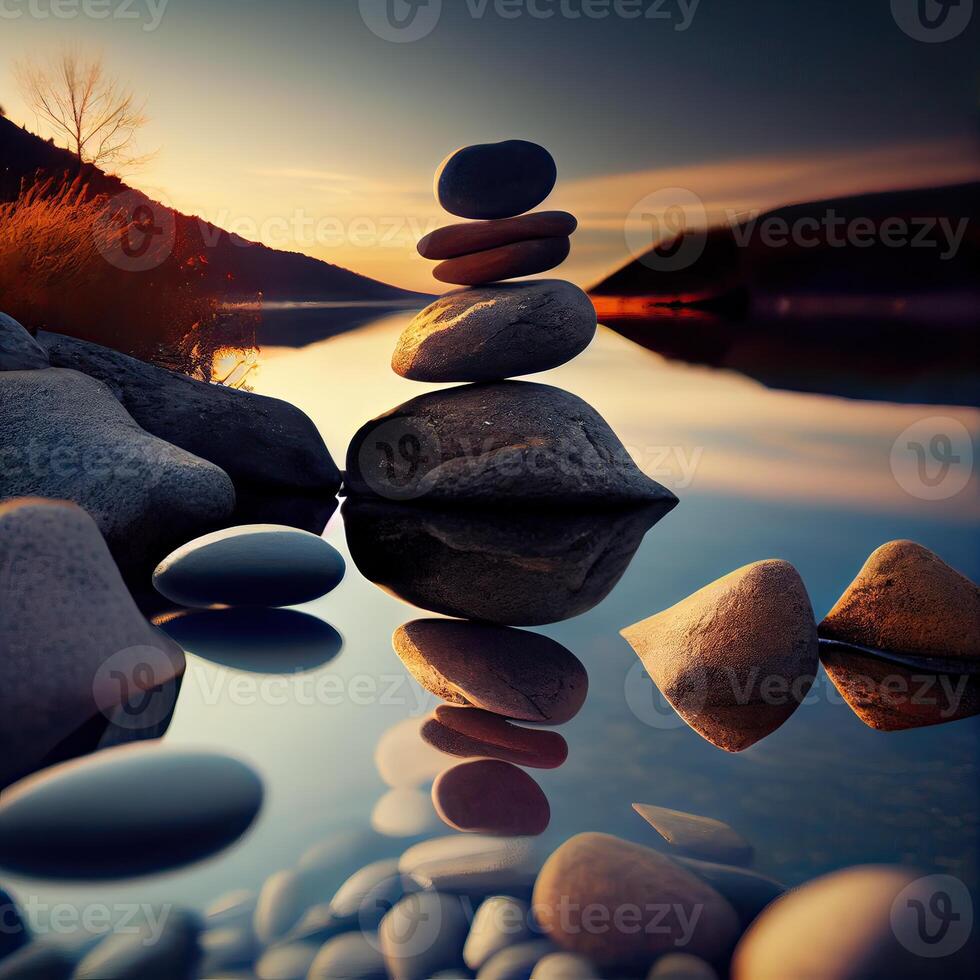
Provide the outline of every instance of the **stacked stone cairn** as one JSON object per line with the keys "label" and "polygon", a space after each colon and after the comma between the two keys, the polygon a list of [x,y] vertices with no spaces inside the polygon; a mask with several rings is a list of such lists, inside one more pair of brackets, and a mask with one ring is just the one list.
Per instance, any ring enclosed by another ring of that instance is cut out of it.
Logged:
{"label": "stacked stone cairn", "polygon": [[449,213],[472,220],[440,228],[419,241],[420,254],[439,262],[433,273],[439,281],[464,286],[439,298],[411,321],[397,342],[391,366],[401,377],[424,382],[467,382],[471,384],[431,392],[407,402],[359,429],[347,453],[347,490],[353,496],[378,496],[392,500],[421,500],[434,503],[607,505],[675,501],[672,493],[642,474],[610,427],[593,408],[574,395],[552,386],[506,380],[558,367],[584,351],[596,333],[596,313],[587,295],[574,284],[556,279],[512,280],[549,271],[566,259],[577,219],[561,210],[526,213],[543,202],[555,186],[558,170],[550,152],[532,142],[514,140],[461,148],[446,159],[436,175],[435,196]]}

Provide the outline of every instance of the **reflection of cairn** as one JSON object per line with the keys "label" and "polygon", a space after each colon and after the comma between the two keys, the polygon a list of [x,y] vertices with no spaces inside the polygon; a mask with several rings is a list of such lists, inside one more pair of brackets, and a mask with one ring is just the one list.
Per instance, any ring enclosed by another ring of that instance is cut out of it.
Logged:
{"label": "reflection of cairn", "polygon": [[348,490],[353,495],[490,504],[513,503],[620,504],[654,501],[673,502],[673,495],[642,474],[605,421],[583,400],[554,387],[502,379],[555,368],[581,353],[594,337],[597,316],[588,297],[573,284],[559,280],[500,282],[553,269],[567,256],[575,219],[564,212],[523,213],[542,202],[554,188],[557,166],[544,148],[522,140],[467,147],[449,156],[436,177],[436,193],[441,204],[454,215],[480,220],[447,226],[428,235],[418,246],[424,257],[442,260],[435,270],[437,279],[470,287],[448,293],[417,315],[400,336],[391,364],[402,377],[429,382],[480,382],[420,396],[360,428],[347,452]]}

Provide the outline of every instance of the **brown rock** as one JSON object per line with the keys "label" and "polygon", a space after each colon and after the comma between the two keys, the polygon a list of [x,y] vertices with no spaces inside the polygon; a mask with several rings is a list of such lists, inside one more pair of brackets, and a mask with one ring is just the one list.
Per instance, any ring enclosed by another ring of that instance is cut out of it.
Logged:
{"label": "brown rock", "polygon": [[[731,980],[777,980],[818,977],[822,980],[876,980],[895,977],[905,980],[972,975],[972,971],[960,972],[966,965],[949,954],[937,960],[938,944],[930,947],[919,936],[914,904],[921,902],[928,915],[936,885],[906,869],[884,866],[861,866],[823,876],[787,893],[766,909],[747,931],[733,954]],[[963,930],[963,918],[951,923],[945,939],[957,941],[953,929]],[[950,892],[953,912],[963,913],[963,902]]]}
{"label": "brown rock", "polygon": [[620,580],[647,531],[672,509],[673,502],[663,502],[639,508],[554,512],[482,509],[440,509],[349,499],[343,507],[344,526],[351,555],[363,576],[413,605],[441,614],[518,626],[532,626],[561,621],[588,611],[604,599]]}
{"label": "brown rock", "polygon": [[738,934],[737,915],[727,901],[707,884],[663,854],[606,834],[586,833],[575,836],[559,847],[543,865],[534,889],[534,908],[544,932],[561,948],[587,957],[601,967],[646,968],[657,955],[680,950],[713,961],[721,960],[733,946]]}
{"label": "brown rock", "polygon": [[437,265],[433,271],[434,278],[442,282],[461,285],[474,285],[490,283],[543,273],[560,265],[568,256],[570,249],[570,239],[565,238],[545,238],[523,241],[447,260]]}
{"label": "brown rock", "polygon": [[798,707],[811,685],[817,669],[818,643],[810,599],[796,569],[787,562],[767,559],[734,571],[665,611],[621,631],[661,691],[687,723],[710,742],[730,752],[741,751],[778,728]]}
{"label": "brown rock", "polygon": [[711,818],[642,803],[633,803],[633,809],[649,823],[678,853],[708,861],[738,865],[751,864],[754,850],[751,844],[725,823]]}
{"label": "brown rock", "polygon": [[922,667],[913,667],[826,643],[821,645],[821,660],[829,678],[856,715],[869,727],[882,731],[899,731],[941,724],[980,714],[980,674],[950,674],[930,671]]}
{"label": "brown rock", "polygon": [[870,648],[912,655],[980,659],[980,589],[928,549],[911,541],[900,540],[887,543],[873,552],[857,576],[819,626],[821,637]]}
{"label": "brown rock", "polygon": [[503,627],[452,620],[429,619],[411,621],[398,628],[393,635],[393,648],[418,682],[431,693],[454,704],[473,705],[504,716],[522,720],[561,724],[575,716],[584,702],[588,688],[588,676],[582,663],[558,642],[540,634]]}
{"label": "brown rock", "polygon": [[451,827],[459,831],[509,837],[534,836],[543,833],[550,821],[550,809],[547,799],[535,780],[522,770],[507,762],[491,759],[478,759],[454,766],[437,776],[432,788],[433,803],[440,817]]}
{"label": "brown rock", "polygon": [[440,704],[433,715],[422,724],[421,733],[424,740],[444,753],[460,757],[483,757],[494,758],[533,768],[553,769],[563,764],[567,757],[568,747],[564,738],[556,732],[530,729],[512,724],[499,715],[479,708]]}
{"label": "brown rock", "polygon": [[577,220],[573,215],[562,211],[546,211],[526,214],[519,217],[495,220],[458,223],[441,228],[425,236],[418,244],[419,255],[432,260],[443,260],[496,248],[518,242],[535,239],[570,236],[577,229]]}

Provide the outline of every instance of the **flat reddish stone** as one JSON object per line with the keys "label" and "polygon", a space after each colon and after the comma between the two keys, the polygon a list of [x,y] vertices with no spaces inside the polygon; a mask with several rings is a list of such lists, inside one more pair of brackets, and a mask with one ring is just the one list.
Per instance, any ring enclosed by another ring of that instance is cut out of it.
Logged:
{"label": "flat reddish stone", "polygon": [[567,758],[568,748],[565,739],[557,732],[529,729],[514,725],[499,715],[477,708],[448,705],[439,705],[433,716],[424,722],[421,729],[422,739],[441,751],[459,757],[486,757],[499,759],[528,767],[550,769],[559,767]]}
{"label": "flat reddish stone", "polygon": [[565,647],[543,634],[503,627],[457,620],[425,619],[411,621],[398,628],[393,635],[393,648],[413,676],[427,690],[450,703],[480,707],[509,718],[554,724],[564,723],[576,715],[584,702],[588,687],[588,676],[582,663]]}
{"label": "flat reddish stone", "polygon": [[435,267],[433,274],[436,279],[446,283],[462,285],[475,285],[489,283],[542,273],[559,266],[567,257],[570,250],[570,240],[566,237],[554,237],[529,240],[466,255],[444,261]]}
{"label": "flat reddish stone", "polygon": [[561,211],[545,211],[527,214],[513,218],[453,224],[436,230],[420,240],[417,247],[420,255],[430,260],[445,260],[501,247],[523,241],[546,238],[570,236],[577,229],[577,219],[571,214]]}
{"label": "flat reddish stone", "polygon": [[508,762],[490,759],[481,759],[462,763],[440,774],[432,788],[433,802],[438,813],[448,825],[460,831],[501,836],[531,836],[543,833],[550,821],[550,807],[544,793],[531,776]]}

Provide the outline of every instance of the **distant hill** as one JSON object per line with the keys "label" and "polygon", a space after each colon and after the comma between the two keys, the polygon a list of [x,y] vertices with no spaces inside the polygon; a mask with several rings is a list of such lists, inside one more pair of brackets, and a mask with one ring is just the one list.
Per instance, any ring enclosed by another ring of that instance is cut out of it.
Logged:
{"label": "distant hill", "polygon": [[[199,271],[202,288],[210,287],[226,296],[254,297],[258,292],[268,299],[313,300],[425,300],[423,295],[386,284],[303,254],[276,250],[232,234],[200,218],[174,211],[177,238],[185,255],[199,255],[205,258]],[[94,194],[114,195],[132,190],[125,183],[93,166],[81,164],[73,154],[0,117],[0,202],[15,200],[24,181],[31,181],[37,177],[81,177]]]}
{"label": "distant hill", "polygon": [[[665,304],[702,305],[733,312],[749,307],[761,296],[853,294],[891,296],[936,293],[976,293],[980,261],[980,182],[953,186],[861,195],[781,207],[732,225],[719,225],[686,240],[683,234],[664,241],[591,288],[594,297],[651,297]],[[670,254],[686,247],[695,259],[685,268],[668,271]],[[904,231],[908,244],[894,244]],[[947,230],[963,236],[954,243]],[[795,233],[783,235],[784,226]]]}

